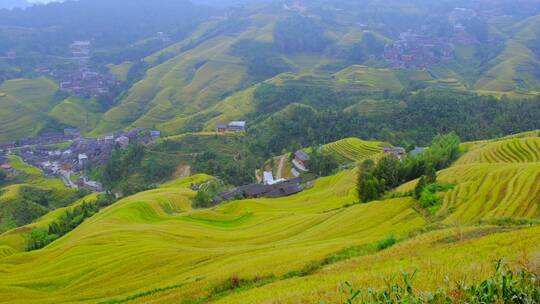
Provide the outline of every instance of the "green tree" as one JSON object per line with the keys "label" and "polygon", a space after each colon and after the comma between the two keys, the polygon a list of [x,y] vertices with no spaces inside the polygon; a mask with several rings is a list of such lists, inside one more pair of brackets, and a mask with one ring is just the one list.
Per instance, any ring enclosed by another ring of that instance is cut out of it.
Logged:
{"label": "green tree", "polygon": [[431,145],[424,155],[424,159],[436,170],[440,170],[449,166],[460,156],[460,139],[454,132],[444,135],[437,135],[433,140]]}
{"label": "green tree", "polygon": [[384,180],[386,186],[388,190],[397,186],[402,183],[402,166],[400,160],[396,156],[392,155],[387,155],[382,158],[374,169],[374,175],[380,180]]}
{"label": "green tree", "polygon": [[357,189],[360,202],[367,203],[376,200],[380,198],[384,192],[385,188],[385,184],[384,180],[380,180],[375,176],[369,172],[360,171],[358,176]]}
{"label": "green tree", "polygon": [[375,166],[375,162],[373,160],[369,159],[366,160],[361,163],[359,170],[362,171],[366,172],[370,170]]}
{"label": "green tree", "polygon": [[429,184],[425,175],[424,175],[422,176],[421,176],[416,186],[414,191],[415,197],[416,199],[420,199],[422,192],[427,185]]}
{"label": "green tree", "polygon": [[58,238],[58,235],[50,235],[46,229],[40,229],[36,228],[31,231],[27,236],[27,242],[26,249],[27,251],[39,249],[44,247],[50,243]]}
{"label": "green tree", "polygon": [[320,176],[327,176],[332,174],[339,166],[338,162],[334,155],[324,152],[321,147],[313,147],[310,156],[311,160],[309,165],[310,171]]}
{"label": "green tree", "polygon": [[437,182],[437,178],[435,169],[431,166],[427,169],[425,174],[420,177],[419,181],[416,186],[414,191],[415,197],[416,199],[420,199],[423,194],[425,188],[429,185],[433,184]]}

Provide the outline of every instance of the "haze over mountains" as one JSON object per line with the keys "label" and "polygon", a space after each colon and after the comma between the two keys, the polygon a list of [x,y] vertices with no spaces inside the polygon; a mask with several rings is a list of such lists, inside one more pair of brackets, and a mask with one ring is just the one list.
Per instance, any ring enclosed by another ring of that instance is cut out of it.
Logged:
{"label": "haze over mountains", "polygon": [[536,0],[83,0],[30,6],[28,1],[0,1],[0,21],[0,303],[356,303],[472,303],[485,302],[512,303],[517,297],[528,303],[539,303],[540,183],[540,3]]}
{"label": "haze over mountains", "polygon": [[[51,70],[59,56],[69,56],[69,45],[77,40],[90,41],[92,45],[92,65],[101,70],[108,68],[121,80],[125,80],[122,94],[108,97],[108,102],[98,110],[85,107],[98,121],[93,134],[100,134],[128,127],[155,127],[169,134],[178,134],[186,131],[212,129],[220,119],[219,104],[235,104],[235,94],[247,89],[253,91],[261,82],[312,83],[334,90],[356,90],[363,86],[369,91],[385,90],[395,92],[411,86],[444,87],[487,94],[533,94],[539,90],[537,72],[538,66],[538,4],[534,1],[522,1],[518,6],[506,1],[427,2],[369,1],[360,6],[353,2],[281,1],[246,6],[233,10],[212,8],[183,1],[162,0],[158,3],[143,1],[122,1],[86,0],[31,8],[25,11],[0,13],[1,36],[0,53],[17,52],[18,61],[4,62],[2,79],[35,75],[36,65],[24,58],[40,58],[39,70]],[[66,123],[49,116],[50,125]],[[158,32],[166,35],[156,40]],[[4,139],[15,139],[11,136],[4,135]],[[53,107],[61,104],[53,101]]]}

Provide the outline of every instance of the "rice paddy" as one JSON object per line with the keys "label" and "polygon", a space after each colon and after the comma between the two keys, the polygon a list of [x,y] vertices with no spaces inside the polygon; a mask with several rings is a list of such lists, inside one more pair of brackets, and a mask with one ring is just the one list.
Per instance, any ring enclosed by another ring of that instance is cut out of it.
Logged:
{"label": "rice paddy", "polygon": [[470,149],[468,153],[457,162],[457,164],[486,163],[519,163],[540,162],[540,137],[529,137],[527,138],[519,138],[493,142],[486,142],[478,144]]}
{"label": "rice paddy", "polygon": [[0,90],[3,94],[0,95],[0,120],[2,124],[0,131],[0,142],[22,138],[36,135],[40,131],[44,124],[46,119],[46,114],[54,105],[49,104],[53,95],[58,88],[54,82],[45,78],[38,78],[36,79],[19,79],[6,81],[0,86]]}
{"label": "rice paddy", "polygon": [[[317,180],[313,186],[294,196],[276,199],[255,199],[229,202],[210,209],[191,209],[191,200],[195,194],[189,186],[209,180],[211,176],[199,175],[166,184],[158,188],[125,198],[90,218],[72,232],[41,250],[20,254],[12,247],[2,246],[3,251],[11,251],[0,259],[0,301],[22,303],[57,303],[61,302],[104,303],[176,303],[180,302],[251,303],[311,303],[323,301],[337,303],[345,300],[340,286],[347,281],[358,287],[382,287],[385,279],[396,280],[400,272],[418,270],[416,287],[428,290],[444,287],[446,279],[470,281],[484,278],[491,274],[495,260],[502,258],[511,265],[527,264],[537,260],[536,253],[539,249],[539,226],[515,226],[501,227],[479,224],[480,219],[487,221],[499,218],[538,219],[540,199],[540,167],[535,137],[527,137],[472,143],[467,153],[453,166],[439,173],[439,180],[456,184],[455,188],[444,194],[444,205],[440,210],[435,223],[418,212],[417,202],[410,197],[396,198],[368,204],[356,204],[355,170],[343,171],[334,176]],[[382,144],[350,139],[324,147],[341,156],[343,161],[353,162],[379,155]],[[358,248],[346,260],[320,264],[337,252],[346,252],[350,248]],[[377,250],[375,244],[392,235],[399,243],[387,249]],[[236,290],[222,286],[232,278],[252,284]],[[402,188],[412,187],[412,182]]]}
{"label": "rice paddy", "polygon": [[[540,217],[540,138],[528,136],[533,134],[524,133],[525,137],[515,136],[508,137],[500,140],[472,143],[467,152],[451,167],[438,173],[438,179],[443,182],[455,184],[454,188],[443,195],[444,203],[437,215],[447,224],[508,219],[534,219]],[[410,191],[416,182],[412,182],[399,187],[397,191]]]}
{"label": "rice paddy", "polygon": [[366,141],[361,140],[357,138],[348,138],[336,142],[325,145],[323,148],[325,151],[333,154],[337,157],[338,161],[342,163],[359,163],[365,160],[370,159],[375,159],[382,155],[383,149],[384,144],[382,142]]}
{"label": "rice paddy", "polygon": [[205,297],[213,285],[218,284],[235,273],[247,276],[283,275],[293,269],[299,269],[309,262],[319,260],[332,253],[346,247],[373,243],[390,234],[401,236],[424,225],[425,220],[411,208],[413,202],[409,199],[398,199],[386,202],[341,208],[355,201],[353,186],[355,173],[348,171],[320,180],[313,188],[293,197],[274,200],[263,199],[234,202],[209,210],[190,210],[190,199],[195,193],[189,189],[189,184],[205,181],[208,177],[198,176],[127,198],[104,210],[84,223],[71,233],[40,251],[13,255],[0,260],[0,301],[9,300],[22,303],[99,302],[113,298],[119,299],[149,290],[182,284],[182,288],[175,289],[176,299]]}

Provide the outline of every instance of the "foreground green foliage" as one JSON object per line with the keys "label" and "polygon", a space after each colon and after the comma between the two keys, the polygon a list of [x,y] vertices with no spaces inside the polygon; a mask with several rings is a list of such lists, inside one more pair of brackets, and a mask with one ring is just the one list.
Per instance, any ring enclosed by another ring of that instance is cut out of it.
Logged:
{"label": "foreground green foliage", "polygon": [[420,194],[419,198],[420,206],[430,211],[430,213],[434,213],[441,207],[443,203],[443,199],[439,195],[439,193],[448,191],[455,186],[451,184],[435,183],[431,183],[423,188]]}
{"label": "foreground green foliage", "polygon": [[82,223],[86,219],[94,215],[101,209],[112,204],[115,200],[113,195],[99,195],[95,201],[91,202],[85,202],[60,216],[57,220],[50,224],[49,223],[48,229],[43,229],[37,228],[31,231],[27,236],[26,250],[29,251],[40,249],[46,246],[74,229]]}
{"label": "foreground green foliage", "polygon": [[382,290],[355,290],[352,285],[348,282],[344,284],[344,292],[348,293],[348,298],[344,303],[348,304],[359,303],[371,303],[388,304],[395,303],[428,304],[473,303],[540,303],[540,282],[537,273],[524,270],[516,272],[506,268],[499,262],[496,267],[495,273],[490,277],[483,281],[473,283],[469,285],[463,282],[459,282],[449,289],[441,289],[435,292],[422,292],[417,290],[414,286],[415,273],[402,273],[402,283],[392,284],[388,282],[386,288]]}
{"label": "foreground green foliage", "polygon": [[435,170],[440,170],[447,167],[455,161],[460,156],[460,140],[454,133],[444,135],[440,135],[434,138],[431,146],[423,154],[416,156],[408,156],[401,160],[393,155],[387,155],[380,159],[378,163],[374,166],[372,161],[367,161],[359,168],[358,181],[357,185],[359,197],[361,202],[369,202],[381,198],[384,193],[404,183],[420,177],[420,181],[415,191],[415,197],[420,198],[424,189],[427,185],[432,184],[436,181],[436,175]]}
{"label": "foreground green foliage", "polygon": [[310,157],[311,159],[309,164],[309,168],[311,172],[319,176],[328,176],[334,173],[339,168],[339,164],[334,154],[329,153],[324,151],[321,147],[315,147],[311,149]]}
{"label": "foreground green foliage", "polygon": [[[437,135],[448,133],[451,129],[462,140],[474,140],[498,137],[504,134],[535,130],[540,127],[536,118],[540,116],[540,98],[517,100],[504,99],[446,90],[427,90],[414,94],[405,93],[402,97],[395,96],[396,100],[380,100],[381,104],[391,107],[391,111],[380,113],[368,113],[344,112],[339,108],[351,105],[347,93],[329,92],[319,88],[297,86],[292,88],[284,87],[265,87],[261,94],[261,103],[264,109],[263,113],[272,113],[272,109],[266,107],[266,101],[273,100],[267,106],[277,105],[280,110],[250,129],[249,136],[254,153],[280,154],[283,150],[288,150],[336,141],[348,137],[356,137],[366,139],[377,139],[406,147],[411,144],[426,145]],[[332,104],[327,106],[327,100],[333,100]]]}
{"label": "foreground green foliage", "polygon": [[149,189],[154,184],[158,182],[162,182],[169,178],[174,170],[175,164],[167,161],[166,159],[162,159],[157,155],[150,153],[145,146],[136,143],[131,145],[125,150],[115,148],[110,158],[103,168],[94,173],[102,180],[108,189],[119,191],[124,195],[128,195]]}
{"label": "foreground green foliage", "polygon": [[193,202],[193,208],[208,208],[214,205],[215,201],[214,197],[218,194],[227,190],[228,186],[221,180],[211,180],[199,186],[199,190],[198,190]]}
{"label": "foreground green foliage", "polygon": [[67,189],[60,189],[44,187],[39,187],[31,185],[12,185],[0,190],[0,233],[13,228],[19,227],[30,223],[49,212],[58,208],[64,207],[84,196],[88,194],[85,190],[75,191]]}

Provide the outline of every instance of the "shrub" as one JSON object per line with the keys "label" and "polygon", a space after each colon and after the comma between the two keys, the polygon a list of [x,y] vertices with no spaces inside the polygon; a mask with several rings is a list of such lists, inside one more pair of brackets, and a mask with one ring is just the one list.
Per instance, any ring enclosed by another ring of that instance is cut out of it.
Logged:
{"label": "shrub", "polygon": [[99,195],[95,201],[90,203],[84,202],[80,205],[66,212],[48,226],[48,229],[34,229],[27,235],[26,250],[28,251],[40,249],[71,231],[81,224],[85,219],[90,217],[97,213],[102,208],[112,204],[115,200],[114,196],[110,195]]}
{"label": "shrub", "polygon": [[327,153],[322,151],[321,147],[313,147],[310,155],[311,159],[309,167],[310,171],[320,176],[328,176],[334,173],[339,166],[339,164],[336,158],[333,154]]}
{"label": "shrub", "polygon": [[49,234],[48,230],[44,229],[38,229],[36,228],[31,231],[27,236],[27,242],[26,249],[27,251],[36,250],[44,247],[58,238],[58,235],[53,234]]}
{"label": "shrub", "polygon": [[429,209],[431,208],[430,212],[433,213],[438,207],[442,206],[443,200],[437,193],[441,192],[445,192],[453,188],[455,186],[451,184],[436,183],[432,183],[424,187],[421,193],[419,198],[420,206],[423,208]]}
{"label": "shrub", "polygon": [[432,192],[428,189],[424,189],[424,190],[421,194],[420,199],[419,201],[421,206],[424,208],[429,208],[435,206],[441,205],[442,203],[442,198],[437,195],[436,193]]}
{"label": "shrub", "polygon": [[221,180],[212,180],[200,186],[200,188],[195,197],[193,201],[193,208],[208,208],[213,206],[219,203],[214,200],[215,196],[220,193],[226,191],[228,187],[226,183]]}
{"label": "shrub", "polygon": [[467,285],[461,282],[456,283],[452,288],[446,290],[440,289],[435,292],[417,292],[413,284],[416,272],[412,274],[407,273],[403,273],[402,282],[394,284],[388,283],[386,287],[382,290],[358,290],[354,289],[351,283],[347,282],[343,285],[343,292],[347,294],[347,298],[344,303],[350,304],[357,303],[416,303],[420,304],[427,303],[442,303],[446,304],[455,303],[540,303],[540,281],[537,274],[524,270],[519,272],[515,272],[502,266],[501,262],[498,262],[495,269],[495,273],[489,278],[483,281]]}
{"label": "shrub", "polygon": [[[425,153],[415,157],[409,156],[401,160],[393,155],[386,155],[373,167],[369,169],[364,169],[371,167],[367,164],[359,167],[358,186],[359,197],[362,202],[368,202],[378,199],[383,196],[384,192],[392,189],[405,182],[413,180],[420,177],[420,180],[415,190],[415,196],[418,199],[426,186],[436,181],[436,171],[444,168],[452,164],[460,155],[459,145],[460,141],[456,134],[451,133],[446,135],[440,135],[434,138],[431,146]],[[363,193],[363,191],[368,191],[368,193]]]}
{"label": "shrub", "polygon": [[393,236],[389,236],[384,239],[378,242],[376,247],[378,251],[381,251],[390,247],[396,244],[397,243],[397,239]]}

